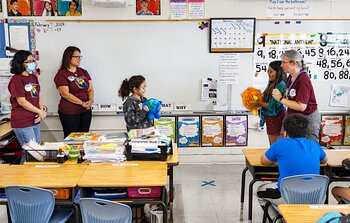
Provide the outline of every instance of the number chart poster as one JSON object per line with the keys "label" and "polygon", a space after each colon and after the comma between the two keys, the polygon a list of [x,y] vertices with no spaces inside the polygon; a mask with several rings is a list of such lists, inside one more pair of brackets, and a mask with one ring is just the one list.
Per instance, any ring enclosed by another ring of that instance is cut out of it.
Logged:
{"label": "number chart poster", "polygon": [[350,115],[346,115],[345,118],[345,127],[344,140],[343,144],[346,145],[350,145]]}
{"label": "number chart poster", "polygon": [[174,140],[175,142],[176,134],[175,135],[176,118],[174,117],[162,117],[158,119],[155,119],[154,124],[155,128],[158,129],[161,135],[164,135]]}
{"label": "number chart poster", "polygon": [[235,116],[225,116],[225,124],[226,128],[225,141],[225,146],[247,146],[248,142],[248,117],[245,115],[239,115]]}
{"label": "number chart poster", "polygon": [[280,56],[284,50],[294,49],[298,51],[303,55],[305,64],[307,65],[310,78],[315,81],[339,80],[350,81],[350,77],[349,73],[350,67],[350,33],[329,33],[297,34],[293,33],[287,34],[278,34],[265,33],[261,34],[256,34],[255,45],[256,43],[256,48],[254,56],[255,70],[255,74],[253,80],[253,86],[263,90],[268,80],[267,69],[270,62],[274,60],[281,60]]}
{"label": "number chart poster", "polygon": [[341,115],[325,115],[321,117],[321,127],[320,144],[323,145],[340,145],[342,144],[343,132],[343,116]]}
{"label": "number chart poster", "polygon": [[202,146],[212,146],[219,147],[224,145],[223,138],[223,127],[224,117],[222,116],[202,116],[201,124],[202,128],[201,143]]}
{"label": "number chart poster", "polygon": [[200,120],[199,116],[180,116],[179,115],[177,124],[178,132],[178,138],[177,143],[178,141],[178,147],[199,147],[200,145]]}

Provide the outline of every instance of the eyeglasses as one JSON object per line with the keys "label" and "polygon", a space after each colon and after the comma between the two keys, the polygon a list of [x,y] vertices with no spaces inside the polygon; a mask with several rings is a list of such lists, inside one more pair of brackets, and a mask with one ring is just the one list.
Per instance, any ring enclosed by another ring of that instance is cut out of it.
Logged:
{"label": "eyeglasses", "polygon": [[73,58],[81,60],[83,57],[81,56],[70,56]]}
{"label": "eyeglasses", "polygon": [[283,61],[282,59],[282,64],[288,63],[292,63],[292,61]]}

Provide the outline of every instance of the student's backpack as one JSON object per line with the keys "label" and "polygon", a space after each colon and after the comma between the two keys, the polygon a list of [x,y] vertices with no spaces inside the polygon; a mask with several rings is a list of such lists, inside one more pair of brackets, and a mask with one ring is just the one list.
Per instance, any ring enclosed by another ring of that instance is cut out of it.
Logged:
{"label": "student's backpack", "polygon": [[350,214],[345,214],[338,212],[330,212],[323,215],[323,217],[316,222],[318,223],[350,223]]}

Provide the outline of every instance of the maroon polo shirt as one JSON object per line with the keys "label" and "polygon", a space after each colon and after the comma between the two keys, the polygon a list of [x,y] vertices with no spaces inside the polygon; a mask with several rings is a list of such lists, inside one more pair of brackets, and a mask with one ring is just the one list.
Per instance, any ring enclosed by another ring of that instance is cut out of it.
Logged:
{"label": "maroon polo shirt", "polygon": [[24,128],[36,125],[39,123],[34,123],[36,113],[31,112],[20,106],[16,98],[19,97],[23,97],[34,106],[39,108],[39,99],[40,87],[38,79],[35,75],[31,74],[28,76],[24,76],[20,74],[15,74],[17,75],[12,76],[9,83],[8,88],[11,96],[10,100],[12,108],[11,111],[11,128]]}
{"label": "maroon polo shirt", "polygon": [[[68,86],[69,92],[84,102],[89,100],[88,96],[89,82],[91,78],[87,71],[79,67],[78,66],[76,72],[71,72],[65,69],[60,69],[56,75],[54,79],[57,88],[61,86]],[[80,105],[72,103],[65,99],[62,96],[58,106],[59,111],[65,114],[79,114],[86,111],[86,109]]]}
{"label": "maroon polo shirt", "polygon": [[[291,75],[290,74],[287,80],[288,99],[291,100],[299,102],[307,105],[306,109],[302,112],[294,110],[288,107],[287,114],[297,113],[301,113],[305,115],[308,115],[312,113],[317,110],[317,104],[316,99],[311,81],[308,75],[304,72],[299,75],[299,76],[292,86],[290,89],[290,87],[292,83],[291,79]],[[295,94],[294,96],[293,94],[293,90]]]}

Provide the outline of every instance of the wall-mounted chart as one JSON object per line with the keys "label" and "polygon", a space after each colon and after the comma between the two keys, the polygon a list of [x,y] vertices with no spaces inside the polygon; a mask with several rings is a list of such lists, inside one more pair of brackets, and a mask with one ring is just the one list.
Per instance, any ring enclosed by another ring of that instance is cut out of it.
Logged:
{"label": "wall-mounted chart", "polygon": [[210,52],[254,52],[255,26],[255,18],[210,18]]}

